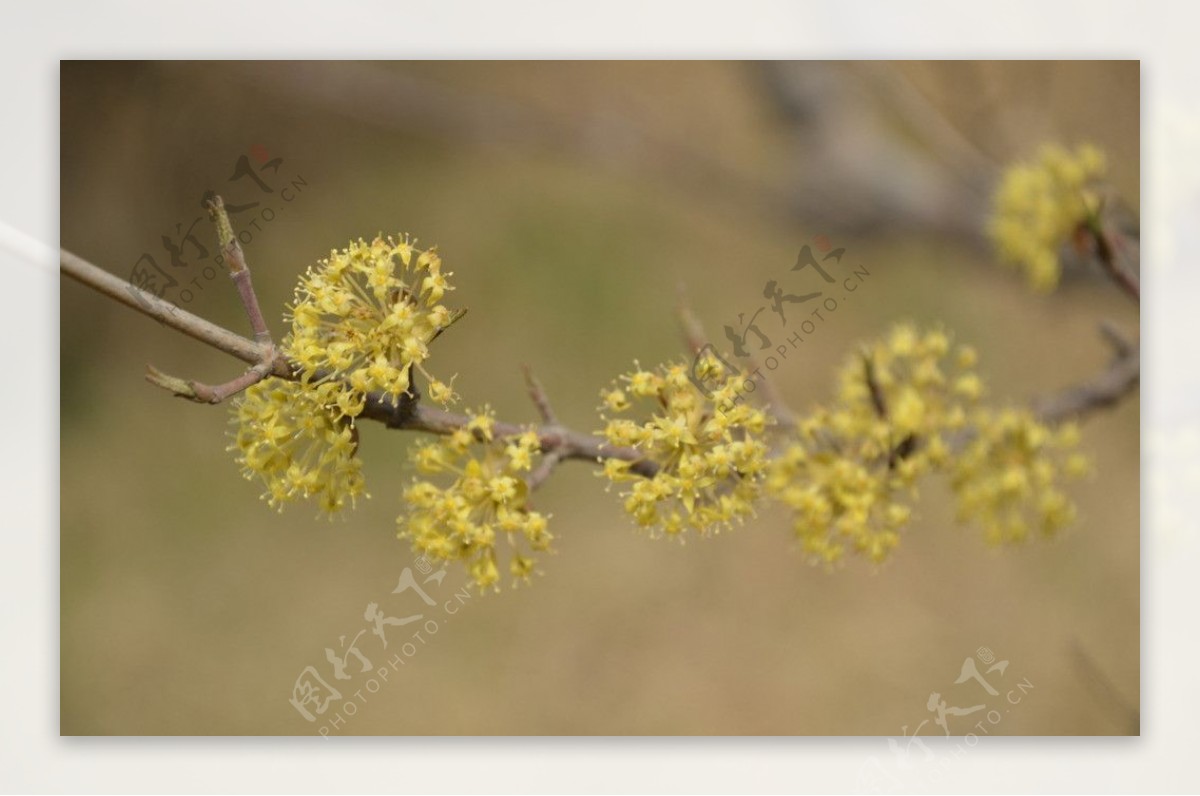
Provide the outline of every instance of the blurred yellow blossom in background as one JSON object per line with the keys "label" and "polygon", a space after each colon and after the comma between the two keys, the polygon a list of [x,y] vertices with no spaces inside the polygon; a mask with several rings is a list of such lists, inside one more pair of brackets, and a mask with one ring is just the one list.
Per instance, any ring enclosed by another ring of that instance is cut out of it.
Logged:
{"label": "blurred yellow blossom in background", "polygon": [[831,566],[851,551],[877,564],[885,561],[900,542],[900,533],[911,518],[921,476],[948,471],[958,500],[959,520],[981,520],[990,543],[1025,540],[1031,526],[1051,534],[1074,521],[1076,508],[1056,486],[1060,475],[1081,475],[1090,467],[1083,455],[1063,453],[1078,443],[1078,429],[1071,424],[1053,432],[1027,411],[996,410],[978,405],[985,388],[974,370],[978,356],[970,345],[953,345],[947,332],[937,329],[922,332],[910,324],[900,324],[881,340],[866,346],[841,367],[838,395],[829,407],[819,407],[796,424],[795,435],[770,464],[767,491],[793,511],[793,528],[809,561]]}
{"label": "blurred yellow blossom in background", "polygon": [[1100,198],[1095,186],[1106,174],[1106,157],[1097,147],[1083,143],[1072,152],[1057,145],[1043,145],[1035,163],[1016,163],[1006,171],[994,199],[994,214],[988,225],[988,231],[1004,262],[1022,269],[1033,289],[1048,293],[1057,286],[1061,273],[1059,251],[1079,227],[1100,210]]}

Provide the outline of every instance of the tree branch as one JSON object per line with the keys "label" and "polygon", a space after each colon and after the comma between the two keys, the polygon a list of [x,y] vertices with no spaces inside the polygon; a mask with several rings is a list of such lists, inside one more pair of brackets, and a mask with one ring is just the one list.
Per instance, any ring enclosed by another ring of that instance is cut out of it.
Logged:
{"label": "tree branch", "polygon": [[1140,280],[1131,271],[1118,261],[1116,250],[1121,241],[1118,232],[1116,237],[1106,229],[1098,215],[1086,221],[1085,226],[1093,241],[1098,259],[1106,275],[1125,293],[1136,303],[1140,305]]}
{"label": "tree branch", "polygon": [[[289,361],[272,346],[256,343],[184,310],[132,284],[65,250],[61,250],[60,262],[63,273],[81,283],[196,340],[263,369],[266,375],[289,380],[298,380],[299,374]],[[554,456],[556,461],[572,459],[596,462],[607,458],[633,462],[631,472],[651,478],[659,467],[635,448],[611,446],[602,438],[572,430],[557,424],[539,426],[496,422],[493,430],[498,437],[516,436],[532,428],[538,434],[542,452]],[[361,418],[384,423],[388,428],[445,435],[466,427],[470,421],[469,417],[422,404],[414,399],[402,400],[396,404],[381,393],[367,395]],[[160,380],[170,380],[168,390],[190,383],[159,373]],[[267,352],[275,352],[269,361],[263,360]]]}
{"label": "tree branch", "polygon": [[206,204],[210,217],[217,230],[219,240],[226,265],[235,284],[255,337],[255,341],[263,345],[270,345],[272,341],[271,335],[260,307],[251,280],[251,275],[240,244],[234,232],[221,196],[215,196]]}
{"label": "tree branch", "polygon": [[[563,459],[568,451],[564,436],[559,436],[552,439],[556,444],[548,449],[543,449],[544,457],[538,467],[532,472],[527,480],[530,489],[536,489],[549,478],[555,468]],[[544,422],[551,430],[562,431],[547,395],[541,383],[534,375],[530,366],[526,364],[522,368],[531,398]]]}
{"label": "tree branch", "polygon": [[[73,279],[177,331],[252,365],[262,361],[263,346],[187,311],[106,271],[64,249],[60,253],[61,271]],[[283,378],[291,378],[290,366],[284,358],[277,356],[272,363],[271,374]]]}
{"label": "tree branch", "polygon": [[1034,401],[1034,412],[1043,423],[1053,424],[1079,418],[1098,410],[1112,407],[1138,387],[1140,379],[1140,352],[1136,344],[1126,338],[1111,324],[1106,322],[1101,325],[1101,334],[1114,349],[1114,359],[1104,371],[1092,378],[1053,394]]}
{"label": "tree branch", "polygon": [[530,366],[526,364],[521,367],[529,390],[530,396],[544,422],[551,425],[557,425],[557,419],[542,385],[534,375]]}
{"label": "tree branch", "polygon": [[[253,365],[251,369],[229,383],[213,387],[172,377],[151,368],[147,378],[157,385],[199,401],[215,403],[268,376],[297,381],[299,371],[271,344],[269,334],[261,335],[253,311],[258,301],[246,307],[253,328],[266,341],[255,342],[202,318],[125,281],[66,250],[61,250],[61,271],[69,277],[203,343]],[[561,461],[573,459],[596,462],[611,459],[633,462],[631,472],[651,478],[659,468],[635,448],[610,446],[602,437],[578,432],[558,424],[541,384],[527,371],[530,392],[544,423],[538,427],[498,421],[493,428],[498,437],[516,436],[531,428],[537,433],[545,459],[530,478],[531,487],[539,485]],[[1140,375],[1140,355],[1136,344],[1126,339],[1109,323],[1101,331],[1117,353],[1112,365],[1097,377],[1035,402],[1035,411],[1043,422],[1056,423],[1116,404],[1138,386]],[[470,417],[422,404],[414,396],[395,403],[381,393],[367,395],[361,418],[384,423],[388,428],[444,435],[468,426]],[[689,345],[703,344],[703,330],[683,300],[678,308]],[[782,420],[790,419],[790,413],[772,388],[768,406]]]}

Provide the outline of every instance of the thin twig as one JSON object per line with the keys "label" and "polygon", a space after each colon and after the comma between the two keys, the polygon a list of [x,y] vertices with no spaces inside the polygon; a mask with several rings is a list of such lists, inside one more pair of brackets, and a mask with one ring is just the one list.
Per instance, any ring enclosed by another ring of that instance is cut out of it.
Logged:
{"label": "thin twig", "polygon": [[1102,222],[1097,219],[1093,219],[1086,225],[1095,244],[1098,259],[1105,272],[1118,286],[1125,293],[1136,303],[1140,304],[1140,281],[1129,269],[1118,263],[1113,241],[1109,232],[1102,226]]}
{"label": "thin twig", "polygon": [[234,232],[221,196],[214,196],[207,204],[210,218],[217,230],[218,238],[227,268],[235,284],[252,329],[256,342],[266,345],[271,343],[271,335],[262,312],[252,285],[250,270],[246,262],[242,248]]}
{"label": "thin twig", "polygon": [[[695,357],[704,349],[711,346],[702,324],[690,306],[684,285],[681,281],[677,287],[677,299],[676,314],[689,351]],[[762,372],[762,367],[757,358],[750,356],[748,371],[762,373],[760,383],[763,389],[763,405],[781,429],[792,429],[797,421],[797,417],[786,404],[772,379]]]}
{"label": "thin twig", "polygon": [[700,352],[709,342],[702,325],[692,309],[688,300],[685,283],[681,282],[677,286],[677,299],[676,312],[689,352],[694,356]]}
{"label": "thin twig", "polygon": [[557,420],[543,387],[532,371],[531,367],[526,364],[521,367],[527,384],[531,399],[534,403],[544,423],[551,425],[557,425]]}
{"label": "thin twig", "polygon": [[263,361],[253,366],[242,374],[227,382],[216,385],[209,385],[192,380],[186,380],[164,373],[151,365],[147,365],[146,380],[173,393],[174,395],[201,403],[217,404],[259,382],[271,374],[271,362]]}
{"label": "thin twig", "polygon": [[530,397],[545,425],[543,430],[547,433],[543,446],[543,458],[538,467],[528,476],[527,483],[531,490],[536,489],[549,478],[555,468],[566,456],[570,450],[569,438],[559,424],[544,388],[533,372],[529,364],[524,364],[522,369],[527,385]]}
{"label": "thin twig", "polygon": [[1110,324],[1104,322],[1101,326],[1101,334],[1113,347],[1116,356],[1103,372],[1085,381],[1035,401],[1033,405],[1035,413],[1042,422],[1054,424],[1082,417],[1098,410],[1115,406],[1125,397],[1136,389],[1140,380],[1140,353],[1136,345],[1129,341]]}
{"label": "thin twig", "polygon": [[888,420],[888,408],[883,391],[876,378],[873,359],[869,351],[864,349],[862,356],[864,378],[866,382],[874,411],[881,420]]}
{"label": "thin twig", "polygon": [[561,447],[557,447],[546,453],[536,469],[531,472],[527,479],[527,483],[530,490],[534,490],[541,486],[549,477],[560,462],[564,459],[566,451]]}
{"label": "thin twig", "polygon": [[1098,702],[1102,703],[1124,732],[1134,735],[1140,732],[1140,709],[1126,698],[1078,639],[1073,639],[1070,645],[1076,667],[1084,674],[1083,681]]}
{"label": "thin twig", "polygon": [[1112,348],[1117,357],[1125,357],[1137,351],[1137,344],[1131,340],[1112,322],[1104,319],[1099,326],[1101,335]]}

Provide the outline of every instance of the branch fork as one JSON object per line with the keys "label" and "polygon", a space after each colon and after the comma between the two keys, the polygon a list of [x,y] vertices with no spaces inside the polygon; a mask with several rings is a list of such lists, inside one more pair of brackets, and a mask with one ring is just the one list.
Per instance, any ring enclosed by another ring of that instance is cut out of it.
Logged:
{"label": "branch fork", "polygon": [[261,352],[258,361],[238,377],[217,385],[210,385],[169,375],[148,364],[145,380],[180,397],[201,403],[217,404],[274,374],[279,353],[274,344],[252,284],[250,270],[246,262],[243,250],[236,236],[221,197],[215,195],[206,205],[211,219],[216,229],[224,261],[237,290],[256,342]]}

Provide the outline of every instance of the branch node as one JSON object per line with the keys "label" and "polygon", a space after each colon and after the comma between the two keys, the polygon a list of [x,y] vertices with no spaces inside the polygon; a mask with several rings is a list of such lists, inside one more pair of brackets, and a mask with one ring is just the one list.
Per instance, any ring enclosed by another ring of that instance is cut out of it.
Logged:
{"label": "branch node", "polygon": [[246,265],[241,247],[234,232],[222,198],[218,195],[214,195],[205,203],[210,218],[216,229],[218,242],[225,257],[226,265],[230,272],[231,276],[245,269]]}
{"label": "branch node", "polygon": [[417,413],[421,395],[415,381],[410,381],[410,385],[408,390],[400,394],[398,403],[393,406],[389,405],[390,411],[384,422],[386,427],[390,429],[403,429],[409,427]]}

